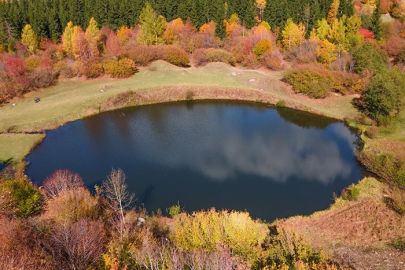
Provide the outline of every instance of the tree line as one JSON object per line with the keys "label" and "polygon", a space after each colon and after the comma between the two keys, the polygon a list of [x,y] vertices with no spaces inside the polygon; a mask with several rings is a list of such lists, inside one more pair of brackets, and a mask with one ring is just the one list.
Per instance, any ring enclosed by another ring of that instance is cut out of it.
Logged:
{"label": "tree line", "polygon": [[[249,29],[256,25],[263,20],[268,22],[273,29],[283,28],[289,17],[295,22],[300,22],[304,23],[308,32],[315,26],[317,21],[326,17],[333,0],[273,0],[269,1],[263,0],[148,0],[108,0],[104,1],[90,0],[47,0],[43,1],[31,0],[14,0],[10,1],[0,1],[0,44],[4,44],[13,39],[19,39],[23,27],[29,23],[39,38],[49,38],[53,40],[58,40],[62,34],[65,27],[69,21],[86,29],[92,16],[101,26],[107,26],[113,30],[117,29],[122,26],[132,27],[139,22],[139,16],[148,1],[158,15],[162,15],[168,21],[178,18],[185,20],[189,17],[193,25],[198,28],[211,21],[218,23],[230,18],[232,14],[238,15],[242,24]],[[353,0],[341,0],[337,14],[338,18],[344,15],[351,17],[354,13]]]}

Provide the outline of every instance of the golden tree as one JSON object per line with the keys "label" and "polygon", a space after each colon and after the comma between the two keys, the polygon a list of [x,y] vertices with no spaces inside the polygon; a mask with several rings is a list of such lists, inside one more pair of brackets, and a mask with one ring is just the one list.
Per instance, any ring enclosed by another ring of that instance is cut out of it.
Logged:
{"label": "golden tree", "polygon": [[32,54],[36,51],[38,47],[38,43],[36,35],[31,26],[32,25],[27,24],[22,30],[22,36],[21,43],[27,47],[28,51]]}

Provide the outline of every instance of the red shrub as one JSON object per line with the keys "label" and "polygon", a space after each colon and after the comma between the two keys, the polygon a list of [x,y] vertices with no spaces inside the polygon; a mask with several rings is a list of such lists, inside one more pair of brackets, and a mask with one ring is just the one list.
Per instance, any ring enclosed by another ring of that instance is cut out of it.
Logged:
{"label": "red shrub", "polygon": [[386,42],[384,46],[384,48],[390,56],[394,57],[398,57],[399,53],[405,48],[405,39],[402,38],[398,36],[391,36]]}
{"label": "red shrub", "polygon": [[209,61],[206,56],[206,49],[196,49],[192,55],[192,57],[193,61],[196,66],[201,66],[206,65]]}
{"label": "red shrub", "polygon": [[42,88],[47,87],[53,85],[56,81],[58,76],[57,72],[50,68],[38,68],[29,74],[30,83],[33,88]]}
{"label": "red shrub", "polygon": [[364,36],[364,41],[374,41],[375,39],[374,33],[371,31],[367,29],[361,28],[358,30],[359,34]]}

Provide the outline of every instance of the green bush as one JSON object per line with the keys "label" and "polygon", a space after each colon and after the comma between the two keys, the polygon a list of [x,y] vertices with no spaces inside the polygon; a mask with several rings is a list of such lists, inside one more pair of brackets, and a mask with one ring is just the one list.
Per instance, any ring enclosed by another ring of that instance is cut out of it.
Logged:
{"label": "green bush", "polygon": [[187,53],[183,50],[182,49],[175,46],[166,46],[164,49],[164,60],[174,65],[182,67],[187,67],[189,63],[189,57]]}
{"label": "green bush", "polygon": [[366,114],[372,118],[380,122],[385,117],[387,117],[393,114],[395,115],[399,114],[402,104],[402,100],[404,96],[405,82],[405,78],[399,68],[393,68],[389,69],[383,68],[378,71],[372,78],[366,91],[364,91],[361,97]]}
{"label": "green bush", "polygon": [[180,205],[174,205],[170,207],[169,208],[169,214],[172,218],[173,217],[177,215],[180,214],[181,210],[181,209]]}
{"label": "green bush", "polygon": [[207,49],[205,55],[209,62],[221,62],[229,64],[233,66],[234,64],[235,66],[236,61],[235,57],[230,53],[225,50],[221,49],[217,49],[209,48],[211,49]]}
{"label": "green bush", "polygon": [[110,61],[105,63],[104,66],[105,73],[109,75],[114,78],[127,78],[131,76],[136,73],[137,69],[135,64],[133,60],[128,58],[124,58],[117,61]]}
{"label": "green bush", "polygon": [[43,200],[40,193],[39,189],[35,187],[32,183],[26,180],[22,179],[16,180],[7,180],[0,184],[0,193],[7,192],[11,195],[12,200],[16,210],[15,212],[18,217],[27,217],[34,214],[39,212],[42,206]]}
{"label": "green bush", "polygon": [[341,195],[344,200],[348,200],[352,201],[353,200],[357,200],[360,194],[360,191],[358,187],[354,184],[353,184],[348,187],[344,189],[343,188],[342,195]]}

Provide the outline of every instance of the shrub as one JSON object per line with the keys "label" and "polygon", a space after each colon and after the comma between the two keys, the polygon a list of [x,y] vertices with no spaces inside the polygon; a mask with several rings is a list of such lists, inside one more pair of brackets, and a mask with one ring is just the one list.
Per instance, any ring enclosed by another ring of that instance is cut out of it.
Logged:
{"label": "shrub", "polygon": [[256,258],[251,268],[252,270],[267,269],[339,269],[338,267],[329,261],[326,253],[321,250],[319,251],[314,250],[305,239],[291,232],[289,232],[283,229],[280,229],[275,226],[269,226],[269,233],[262,245],[264,250],[262,256]]}
{"label": "shrub", "polygon": [[384,46],[384,48],[389,55],[396,58],[399,54],[405,47],[405,39],[402,38],[398,36],[391,36],[386,42]]}
{"label": "shrub", "polygon": [[0,184],[0,192],[9,192],[14,203],[16,210],[16,215],[19,217],[27,217],[34,214],[38,213],[40,211],[43,202],[40,191],[30,182],[26,180],[22,179],[16,180],[8,180]]}
{"label": "shrub", "polygon": [[276,103],[277,108],[278,107],[285,107],[286,105],[286,104],[285,100],[282,99],[280,100]]}
{"label": "shrub", "polygon": [[314,66],[312,67],[303,67],[297,68],[286,73],[284,77],[284,80],[293,86],[294,91],[297,93],[302,93],[310,97],[315,98],[325,98],[333,85],[333,77],[330,71],[323,69],[319,67]]}
{"label": "shrub", "polygon": [[260,66],[255,55],[251,53],[250,54],[246,56],[242,63],[241,63],[244,67],[254,69]]}
{"label": "shrub", "polygon": [[128,57],[133,60],[136,64],[142,66],[146,66],[150,64],[152,62],[156,60],[161,58],[158,51],[155,46],[139,46],[137,47],[128,49],[127,52]]}
{"label": "shrub", "polygon": [[292,48],[286,52],[286,56],[285,54],[287,60],[293,61],[299,64],[307,64],[316,62],[317,58],[317,56],[315,52],[316,47],[316,43],[311,41],[304,41],[300,46]]}
{"label": "shrub", "polygon": [[93,62],[94,63],[90,63],[87,65],[83,65],[82,69],[83,68],[84,69],[82,73],[83,74],[88,78],[94,78],[98,77],[103,74],[103,67],[101,63],[97,63]]}
{"label": "shrub", "polygon": [[236,61],[236,60],[232,54],[222,49],[215,49],[211,48],[206,50],[206,56],[209,62],[221,62],[226,63],[231,65],[235,65]]}
{"label": "shrub", "polygon": [[164,55],[163,59],[168,62],[172,64],[177,66],[184,67],[188,66],[189,62],[189,58],[187,53],[183,50],[175,46],[165,46],[164,51]]}
{"label": "shrub", "polygon": [[371,138],[369,139],[373,139],[377,136],[378,132],[378,128],[375,126],[371,126],[371,127],[367,129],[366,133],[367,137]]}
{"label": "shrub", "polygon": [[263,40],[259,41],[253,49],[253,53],[259,58],[264,54],[269,51],[272,50],[272,46],[273,48],[271,41],[268,39],[261,39]]}
{"label": "shrub", "polygon": [[206,49],[203,49],[199,48],[201,49],[196,49],[192,55],[192,59],[193,59],[195,65],[197,66],[201,66],[206,65],[209,61],[206,55]]}
{"label": "shrub", "polygon": [[404,95],[403,89],[405,88],[405,79],[399,68],[394,68],[390,69],[382,69],[372,77],[366,91],[364,91],[361,97],[365,111],[371,118],[378,120],[382,117],[388,117],[392,112],[396,115],[400,112],[402,99]]}
{"label": "shrub", "polygon": [[31,71],[37,68],[41,65],[41,58],[39,56],[35,55],[32,55],[25,60],[26,64],[26,68],[30,71]]}
{"label": "shrub", "polygon": [[327,96],[328,92],[333,91],[339,92],[344,95],[348,93],[361,91],[364,87],[364,83],[358,74],[354,74],[341,71],[331,71],[320,65],[301,65],[287,72],[284,77],[284,80],[293,86],[295,92],[304,94],[314,98],[323,98]]}
{"label": "shrub", "polygon": [[396,212],[401,215],[405,215],[405,191],[397,187],[393,187],[391,196],[389,197],[384,197],[384,201],[388,207],[395,211]]}
{"label": "shrub", "polygon": [[233,253],[241,256],[247,258],[255,252],[260,246],[265,237],[265,232],[262,227],[263,225],[251,219],[248,213],[244,212],[238,212],[216,211],[213,209],[209,211],[194,212],[192,215],[185,213],[180,213],[174,217],[175,225],[174,232],[172,236],[174,244],[181,250],[196,250],[200,249],[211,250],[215,250],[219,244],[227,244]]}
{"label": "shrub", "polygon": [[390,154],[383,154],[377,153],[373,151],[361,151],[357,156],[360,162],[365,166],[372,172],[379,176],[380,178],[389,183],[399,185],[405,188],[405,162],[397,158]]}
{"label": "shrub", "polygon": [[180,205],[174,205],[170,207],[169,208],[169,214],[172,218],[173,217],[177,215],[180,214],[181,210],[181,209]]}
{"label": "shrub", "polygon": [[37,88],[42,88],[47,87],[53,85],[56,81],[58,77],[58,73],[54,70],[50,68],[38,68],[29,74],[29,76],[31,83],[32,87]]}
{"label": "shrub", "polygon": [[135,64],[133,60],[128,58],[124,58],[117,61],[110,61],[104,64],[105,73],[109,75],[114,78],[126,78],[131,76],[136,73],[137,69]]}
{"label": "shrub", "polygon": [[398,238],[400,239],[396,239],[392,241],[391,245],[396,249],[402,252],[405,252],[405,239]]}
{"label": "shrub", "polygon": [[360,191],[358,187],[356,185],[352,184],[350,186],[344,189],[343,188],[342,195],[341,195],[344,200],[350,200],[350,201],[358,199],[359,195],[360,195]]}
{"label": "shrub", "polygon": [[261,61],[265,67],[271,70],[280,70],[284,69],[284,63],[282,55],[278,50],[274,50],[266,53],[261,57]]}

